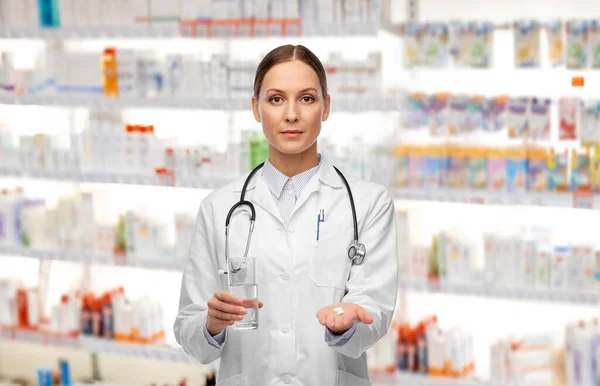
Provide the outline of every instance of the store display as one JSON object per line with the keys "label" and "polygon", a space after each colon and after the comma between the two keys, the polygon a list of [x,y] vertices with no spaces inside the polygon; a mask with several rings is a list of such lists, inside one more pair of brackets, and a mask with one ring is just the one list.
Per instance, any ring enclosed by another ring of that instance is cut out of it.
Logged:
{"label": "store display", "polygon": [[539,67],[541,60],[541,24],[536,21],[518,21],[514,23],[515,49],[515,56],[514,64],[516,68],[529,67]]}
{"label": "store display", "polygon": [[69,28],[81,27],[168,26],[181,27],[183,36],[296,36],[302,34],[304,25],[340,23],[355,24],[372,24],[379,22],[380,8],[379,0],[357,1],[346,1],[343,6],[333,1],[325,2],[289,0],[256,1],[228,0],[174,0],[170,1],[156,0],[90,0],[86,2],[80,2],[76,0],[24,0],[19,2],[3,1],[0,5],[0,23],[13,27]]}

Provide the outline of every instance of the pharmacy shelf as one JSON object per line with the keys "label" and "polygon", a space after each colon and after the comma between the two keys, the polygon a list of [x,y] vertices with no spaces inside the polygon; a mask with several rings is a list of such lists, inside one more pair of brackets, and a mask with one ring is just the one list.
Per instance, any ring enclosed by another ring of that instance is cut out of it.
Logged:
{"label": "pharmacy shelf", "polygon": [[391,382],[380,381],[377,385],[420,386],[510,386],[506,384],[480,380],[475,378],[460,378],[438,377],[432,377],[418,374],[401,372],[398,371]]}
{"label": "pharmacy shelf", "polygon": [[[113,354],[152,360],[165,361],[187,364],[197,364],[197,361],[186,353],[181,348],[165,344],[139,344],[118,342],[113,340],[82,336],[76,337],[56,334],[43,331],[26,330],[12,327],[0,326],[0,339],[16,341],[62,348],[78,349],[93,354]],[[212,364],[205,368],[214,368]]]}
{"label": "pharmacy shelf", "polygon": [[129,258],[126,256],[104,255],[82,251],[60,250],[40,250],[29,248],[0,246],[0,254],[10,256],[14,256],[34,258],[47,261],[61,261],[77,263],[92,264],[114,266],[121,266],[150,269],[167,270],[179,272],[183,270],[185,263],[185,259],[179,258],[160,257],[144,258]]}
{"label": "pharmacy shelf", "polygon": [[395,198],[401,200],[428,201],[488,205],[520,205],[588,209],[600,210],[600,201],[595,196],[588,200],[576,200],[574,194],[570,192],[566,193],[551,192],[545,193],[516,193],[481,191],[474,190],[468,191],[459,189],[455,190],[435,188],[426,189],[408,188],[397,188],[393,190]]}
{"label": "pharmacy shelf", "polygon": [[[20,27],[0,26],[0,39],[35,39],[52,40],[75,39],[81,40],[88,39],[170,39],[174,38],[193,39],[206,39],[206,36],[201,36],[197,33],[192,34],[189,28],[181,27],[176,24],[165,25],[156,24],[152,25],[124,26],[117,27],[104,26],[66,27],[56,28]],[[375,24],[342,24],[337,23],[324,25],[303,25],[301,37],[330,37],[361,36],[375,36],[379,30],[379,26]],[[257,39],[266,37],[253,37],[241,35],[237,36],[224,36],[212,35],[210,39],[240,39],[248,38]]]}
{"label": "pharmacy shelf", "polygon": [[469,284],[432,281],[402,277],[399,282],[399,289],[402,291],[407,291],[438,294],[449,294],[515,300],[525,301],[561,303],[576,305],[600,305],[600,292],[572,290],[568,289],[536,288],[514,287],[497,287],[492,285],[480,284]]}
{"label": "pharmacy shelf", "polygon": [[[172,109],[207,110],[216,110],[235,111],[251,109],[250,91],[247,97],[232,97],[222,96],[195,98],[171,97],[142,98],[128,97],[109,98],[99,95],[84,94],[80,95],[16,95],[8,93],[0,94],[0,104],[7,105],[40,106],[71,107],[79,107],[99,109],[153,108]],[[375,111],[386,112],[399,110],[402,102],[402,96],[390,96],[367,95],[359,97],[347,98],[332,95],[332,111],[345,112],[358,112]]]}

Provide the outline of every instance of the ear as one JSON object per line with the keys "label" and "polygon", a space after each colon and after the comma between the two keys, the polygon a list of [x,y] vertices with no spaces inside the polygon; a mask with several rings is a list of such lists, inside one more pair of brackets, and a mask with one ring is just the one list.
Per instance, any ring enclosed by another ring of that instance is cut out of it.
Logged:
{"label": "ear", "polygon": [[253,96],[252,99],[252,108],[255,119],[257,122],[261,122],[261,118],[259,110],[258,102],[255,96]]}
{"label": "ear", "polygon": [[328,93],[327,95],[324,102],[324,108],[322,117],[322,121],[326,121],[328,119],[330,110],[330,96]]}

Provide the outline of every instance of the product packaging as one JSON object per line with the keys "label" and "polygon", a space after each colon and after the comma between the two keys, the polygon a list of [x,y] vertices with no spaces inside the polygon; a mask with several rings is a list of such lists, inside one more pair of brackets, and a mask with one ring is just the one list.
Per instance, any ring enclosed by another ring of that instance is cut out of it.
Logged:
{"label": "product packaging", "polygon": [[506,127],[506,114],[509,97],[507,95],[497,96],[498,97],[484,98],[482,101],[482,119],[481,126],[484,132],[498,132]]}
{"label": "product packaging", "polygon": [[554,248],[554,252],[551,258],[550,275],[550,288],[559,289],[565,289],[567,286],[568,268],[571,252],[570,248],[567,246],[557,246]]}
{"label": "product packaging", "polygon": [[409,159],[408,163],[409,175],[409,186],[413,188],[420,188],[424,187],[427,176],[427,158],[425,154],[425,149],[422,147],[414,147],[409,150]]}
{"label": "product packaging", "polygon": [[580,131],[581,117],[581,110],[584,102],[578,98],[566,98],[564,97],[559,99],[559,136],[560,140],[573,140],[577,139],[577,136]]}
{"label": "product packaging", "polygon": [[425,109],[425,93],[412,93],[407,100],[408,105],[407,108],[407,112],[404,120],[404,124],[407,129],[420,129],[427,126],[427,115]]}
{"label": "product packaging", "polygon": [[458,67],[470,67],[469,57],[470,59],[470,43],[467,24],[462,22],[453,22],[449,24],[450,40],[450,55],[453,59],[454,64]]}
{"label": "product packaging", "polygon": [[586,102],[581,115],[581,125],[580,138],[582,146],[591,147],[595,147],[600,145],[600,101],[586,101]]}
{"label": "product packaging", "polygon": [[551,149],[548,154],[547,170],[548,174],[548,191],[553,192],[564,192],[569,191],[569,182],[568,178],[569,168],[569,157],[568,150],[561,152],[557,152],[553,149]]}
{"label": "product packaging", "polygon": [[529,134],[529,138],[540,140],[550,140],[551,111],[550,108],[552,103],[551,99],[545,98],[533,98],[529,107],[528,122]]}
{"label": "product packaging", "polygon": [[425,153],[426,161],[426,179],[424,184],[426,188],[438,188],[440,183],[441,177],[441,153],[440,148],[436,147],[428,147],[424,149]]}
{"label": "product packaging", "polygon": [[589,37],[589,56],[590,66],[596,69],[600,68],[600,20],[593,20],[590,22]]}
{"label": "product packaging", "polygon": [[466,112],[466,120],[464,130],[465,134],[474,133],[482,127],[483,113],[483,105],[484,97],[480,95],[469,97]]}
{"label": "product packaging", "polygon": [[519,68],[526,67],[539,67],[541,58],[540,50],[541,30],[541,26],[539,22],[535,21],[519,21],[514,23],[514,42],[515,46],[514,59],[515,67]]}
{"label": "product packaging", "polygon": [[449,101],[449,107],[447,123],[448,125],[448,134],[452,136],[456,136],[461,135],[465,131],[467,124],[467,120],[468,116],[467,112],[469,97],[464,95],[451,95]]}
{"label": "product packaging", "polygon": [[529,130],[528,117],[528,113],[529,99],[524,97],[520,98],[511,98],[508,103],[506,120],[508,129],[509,138],[527,138]]}
{"label": "product packaging", "polygon": [[547,192],[548,172],[548,167],[547,163],[548,157],[548,152],[544,149],[529,149],[527,152],[527,190],[530,192]]}
{"label": "product packaging", "polygon": [[440,68],[448,66],[449,56],[449,28],[447,24],[439,23],[428,23],[424,25],[422,42],[423,64],[430,67]]}
{"label": "product packaging", "polygon": [[571,190],[584,189],[590,189],[591,181],[591,162],[589,149],[585,149],[581,151],[572,148],[571,161],[571,177],[570,186]]}
{"label": "product packaging", "polygon": [[506,166],[507,180],[507,192],[512,193],[524,193],[526,190],[527,168],[527,161],[525,149],[519,148],[512,148],[507,150],[507,162]]}
{"label": "product packaging", "polygon": [[491,191],[500,192],[505,191],[506,187],[507,167],[506,169],[507,162],[506,153],[504,149],[499,148],[489,149],[487,163],[487,189]]}
{"label": "product packaging", "polygon": [[467,187],[468,156],[466,149],[459,147],[453,147],[449,149],[449,154],[448,175],[447,182],[450,188],[461,189]]}
{"label": "product packaging", "polygon": [[488,68],[492,66],[493,55],[492,57],[493,49],[493,38],[494,24],[487,22],[483,22],[479,23],[475,22],[468,22],[468,34],[470,42],[469,53],[469,61],[471,66],[477,68]]}
{"label": "product packaging", "polygon": [[404,146],[397,146],[395,154],[395,158],[394,187],[407,187],[409,180],[409,151],[408,147]]}
{"label": "product packaging", "polygon": [[423,26],[419,24],[414,24],[408,23],[402,26],[402,33],[404,37],[403,41],[404,47],[404,67],[411,68],[421,65],[423,61],[422,45],[423,37]]}
{"label": "product packaging", "polygon": [[588,21],[580,20],[572,20],[567,22],[566,28],[567,58],[567,68],[572,69],[581,69],[586,67],[588,63],[588,53],[589,30],[590,26]]}
{"label": "product packaging", "polygon": [[430,135],[435,137],[447,135],[447,125],[448,105],[450,94],[448,93],[438,93],[426,96],[425,108],[428,119],[428,123]]}
{"label": "product packaging", "polygon": [[565,62],[565,30],[563,22],[561,20],[557,20],[551,22],[546,25],[546,32],[548,44],[548,58],[549,62],[552,67],[557,67],[563,65]]}
{"label": "product packaging", "polygon": [[468,160],[468,167],[467,184],[470,189],[485,189],[487,185],[488,179],[487,170],[488,154],[486,149],[482,148],[465,149],[469,153]]}

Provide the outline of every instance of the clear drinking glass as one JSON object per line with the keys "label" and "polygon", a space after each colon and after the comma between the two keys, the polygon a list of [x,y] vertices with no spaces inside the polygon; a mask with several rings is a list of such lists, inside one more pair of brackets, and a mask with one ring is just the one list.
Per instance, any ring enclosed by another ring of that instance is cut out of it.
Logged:
{"label": "clear drinking glass", "polygon": [[258,286],[256,280],[256,257],[231,257],[228,261],[228,277],[229,291],[244,301],[243,305],[247,311],[242,320],[235,321],[232,327],[235,330],[250,330],[258,328]]}

